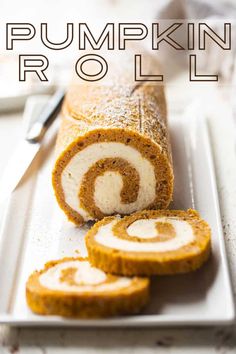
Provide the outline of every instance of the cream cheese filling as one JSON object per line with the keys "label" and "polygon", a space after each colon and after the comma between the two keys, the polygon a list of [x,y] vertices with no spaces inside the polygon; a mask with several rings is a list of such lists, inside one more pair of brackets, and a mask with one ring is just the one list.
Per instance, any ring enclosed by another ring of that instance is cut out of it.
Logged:
{"label": "cream cheese filling", "polygon": [[[104,283],[107,278],[106,273],[105,273],[99,269],[92,267],[88,261],[69,261],[67,262],[59,263],[51,268],[50,268],[39,277],[39,281],[42,286],[48,289],[53,290],[68,292],[84,292],[88,291],[95,292],[101,292],[117,290],[124,288],[130,285],[132,281],[132,278],[123,277],[119,277],[116,281],[109,283]],[[74,280],[78,285],[69,285],[66,281],[62,282],[61,279],[62,271],[69,268],[77,268]]]}
{"label": "cream cheese filling", "polygon": [[132,147],[122,143],[112,142],[93,143],[73,156],[63,171],[61,181],[66,203],[73,209],[82,215],[86,222],[94,218],[85,210],[81,206],[78,196],[83,177],[94,164],[101,159],[110,158],[121,158],[127,161],[131,166],[135,168],[140,178],[140,186],[136,202],[126,204],[121,202],[120,194],[123,186],[122,176],[117,172],[109,171],[102,175],[97,177],[95,183],[95,187],[94,200],[97,207],[105,214],[129,214],[139,209],[143,209],[153,202],[155,198],[156,188],[155,172],[153,166],[150,161],[143,157],[139,151]]}
{"label": "cream cheese filling", "polygon": [[149,238],[158,236],[158,232],[156,228],[154,231],[155,224],[158,222],[165,222],[169,223],[174,227],[176,234],[173,238],[165,241],[149,242],[137,242],[130,240],[122,239],[118,237],[113,234],[113,226],[118,222],[115,220],[99,228],[95,237],[96,242],[102,245],[112,249],[128,251],[135,252],[165,252],[177,250],[184,246],[190,244],[195,238],[191,225],[185,221],[176,219],[171,217],[158,217],[160,218],[146,220],[142,219],[136,221],[127,228],[128,235],[132,236],[136,236],[142,238]]}

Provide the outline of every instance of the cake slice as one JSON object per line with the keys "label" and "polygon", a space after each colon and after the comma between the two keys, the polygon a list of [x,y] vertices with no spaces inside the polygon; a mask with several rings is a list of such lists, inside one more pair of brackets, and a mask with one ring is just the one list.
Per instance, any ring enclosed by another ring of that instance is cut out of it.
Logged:
{"label": "cake slice", "polygon": [[211,237],[211,233],[209,225],[202,219],[196,211],[190,209],[186,211],[176,210],[154,210],[138,212],[132,215],[123,218],[117,217],[108,217],[96,223],[89,231],[86,236],[86,243],[90,262],[95,266],[101,269],[115,274],[130,275],[158,275],[184,273],[195,270],[201,266],[208,258],[210,253]]}
{"label": "cake slice", "polygon": [[134,277],[130,278],[108,274],[92,266],[86,258],[65,258],[60,260],[48,262],[45,266],[43,270],[34,272],[29,278],[26,285],[26,297],[28,305],[34,313],[45,315],[57,315],[76,318],[92,318],[113,316],[138,313],[147,304],[149,297],[149,280],[145,278]]}

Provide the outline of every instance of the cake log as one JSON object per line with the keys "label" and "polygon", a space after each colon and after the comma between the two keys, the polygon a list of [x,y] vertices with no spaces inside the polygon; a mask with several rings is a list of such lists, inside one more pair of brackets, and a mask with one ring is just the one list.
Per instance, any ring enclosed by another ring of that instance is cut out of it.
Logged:
{"label": "cake log", "polygon": [[[167,208],[172,199],[173,187],[173,174],[171,152],[168,133],[166,101],[163,86],[157,83],[145,81],[136,83],[130,74],[130,60],[126,60],[122,65],[109,66],[112,76],[109,82],[100,84],[84,82],[79,84],[75,83],[70,88],[66,96],[62,111],[62,118],[57,141],[56,151],[57,157],[53,171],[52,180],[57,201],[66,214],[69,220],[79,225],[89,220],[99,220],[105,216],[118,214],[125,215],[144,209],[161,208]],[[145,70],[150,73],[156,70],[157,62],[148,56]]]}

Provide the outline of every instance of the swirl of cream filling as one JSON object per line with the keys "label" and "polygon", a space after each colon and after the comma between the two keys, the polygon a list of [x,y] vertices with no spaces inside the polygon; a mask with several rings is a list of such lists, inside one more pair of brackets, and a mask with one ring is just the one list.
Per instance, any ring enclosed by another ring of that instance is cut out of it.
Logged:
{"label": "swirl of cream filling", "polygon": [[154,167],[150,161],[144,157],[137,149],[119,142],[101,142],[92,144],[88,146],[74,155],[64,169],[61,177],[61,181],[66,203],[73,209],[82,215],[85,221],[95,219],[82,207],[78,197],[83,177],[94,164],[101,159],[112,158],[121,158],[127,161],[138,173],[140,183],[137,198],[134,202],[128,203],[123,203],[120,196],[123,185],[122,177],[119,172],[111,171],[105,172],[102,176],[98,176],[95,181],[94,201],[97,207],[106,215],[118,213],[123,214],[129,214],[137,210],[143,209],[149,205],[155,200],[156,194],[156,181]]}
{"label": "swirl of cream filling", "polygon": [[95,237],[96,242],[109,248],[126,251],[135,252],[165,252],[177,250],[193,242],[195,238],[192,227],[189,223],[183,220],[177,220],[176,218],[168,217],[159,217],[152,219],[140,219],[133,222],[127,229],[128,236],[135,236],[141,239],[153,238],[158,236],[158,231],[156,227],[156,223],[161,222],[165,222],[172,225],[175,231],[175,237],[164,241],[150,242],[137,242],[130,240],[120,238],[113,233],[113,226],[117,223],[116,219],[100,227]]}
{"label": "swirl of cream filling", "polygon": [[[132,279],[124,277],[119,277],[114,281],[106,283],[107,275],[101,270],[91,266],[88,261],[82,261],[77,260],[73,261],[70,261],[59,263],[52,267],[47,270],[47,271],[40,275],[39,280],[40,284],[47,289],[68,292],[84,292],[89,291],[98,292],[111,291],[124,288],[130,285],[132,281]],[[75,270],[73,277],[73,284],[71,284],[65,280],[62,280],[63,271],[68,270],[68,269]]]}

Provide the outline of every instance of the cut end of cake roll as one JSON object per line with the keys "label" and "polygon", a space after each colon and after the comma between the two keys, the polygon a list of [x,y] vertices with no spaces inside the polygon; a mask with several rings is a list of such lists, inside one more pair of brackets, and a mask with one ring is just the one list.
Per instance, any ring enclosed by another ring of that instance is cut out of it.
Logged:
{"label": "cut end of cake roll", "polygon": [[46,264],[43,270],[34,272],[29,278],[26,285],[26,297],[28,305],[33,312],[42,315],[57,315],[75,318],[94,318],[114,316],[139,313],[149,300],[149,280],[145,278],[134,277],[130,278],[108,274],[92,266],[86,258],[65,258],[57,261],[52,261]]}
{"label": "cut end of cake roll", "polygon": [[87,220],[101,220],[104,216],[117,214],[126,215],[139,210],[155,208],[167,208],[172,198],[173,188],[173,174],[171,164],[167,156],[160,146],[149,139],[135,132],[116,128],[111,129],[96,129],[75,140],[58,158],[53,173],[53,185],[58,203],[67,215],[69,219],[77,224],[81,224]]}
{"label": "cut end of cake roll", "polygon": [[196,270],[204,264],[210,255],[211,243],[211,232],[208,224],[200,218],[199,214],[194,210],[190,209],[186,211],[174,210],[154,210],[138,212],[132,215],[123,218],[113,217],[108,217],[101,221],[96,223],[89,231],[86,236],[86,244],[90,261],[95,266],[115,274],[132,275],[163,275],[184,273]]}
{"label": "cut end of cake roll", "polygon": [[[61,123],[58,135],[56,150],[57,157],[53,171],[52,181],[58,203],[70,220],[79,225],[90,220],[98,220],[109,215],[127,215],[140,210],[149,209],[167,208],[172,199],[173,189],[173,170],[167,118],[167,112],[164,87],[158,83],[145,81],[141,82],[135,82],[129,65],[134,61],[132,52],[127,58],[109,65],[112,78],[105,84],[83,82],[79,84],[75,82],[69,89],[64,102],[61,117]],[[159,65],[148,53],[146,56],[147,72],[157,71]]]}

